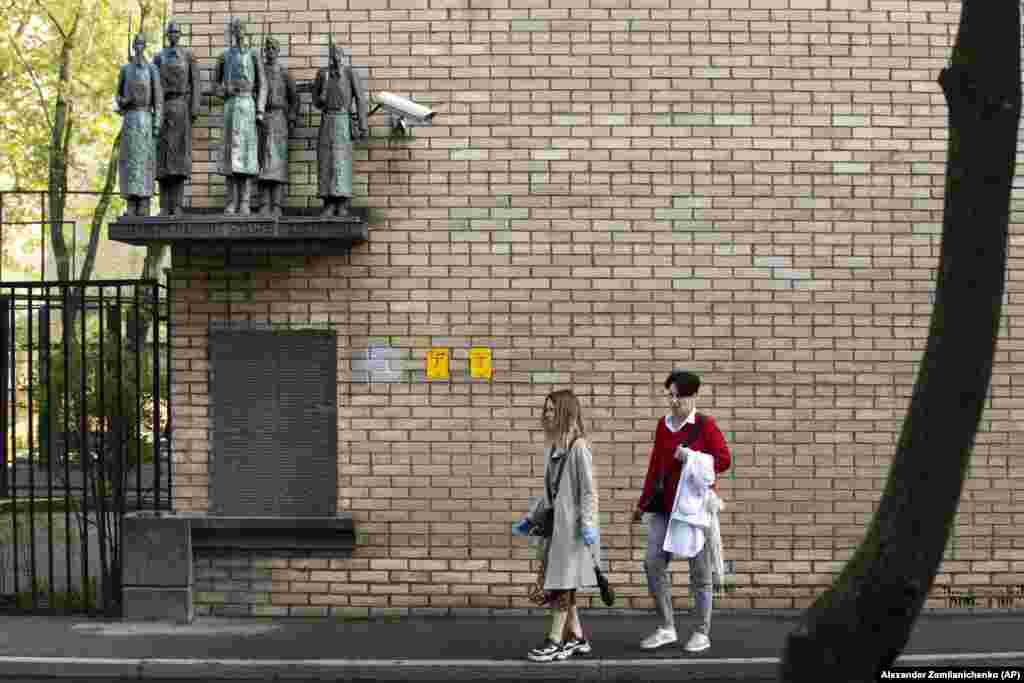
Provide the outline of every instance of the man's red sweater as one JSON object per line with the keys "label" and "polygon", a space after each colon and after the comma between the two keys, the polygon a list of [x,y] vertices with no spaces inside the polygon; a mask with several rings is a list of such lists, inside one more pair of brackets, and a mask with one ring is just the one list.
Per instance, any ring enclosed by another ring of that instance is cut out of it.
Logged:
{"label": "man's red sweater", "polygon": [[[673,432],[668,429],[665,418],[660,419],[655,432],[654,443],[650,457],[649,465],[638,507],[645,512],[668,512],[668,508],[672,505],[682,471],[683,464],[673,456],[679,444],[684,444],[693,450],[709,453],[713,457],[716,476],[729,469],[731,462],[731,456],[724,437],[711,416],[698,414],[697,421],[699,425],[687,424],[677,432]],[[664,475],[664,509],[647,509],[647,503],[653,494],[656,481]]]}

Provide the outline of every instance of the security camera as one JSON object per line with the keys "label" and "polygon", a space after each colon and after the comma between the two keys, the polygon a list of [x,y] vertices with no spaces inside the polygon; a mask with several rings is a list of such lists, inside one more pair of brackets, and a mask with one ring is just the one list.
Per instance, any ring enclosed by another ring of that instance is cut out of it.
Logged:
{"label": "security camera", "polygon": [[396,132],[405,133],[412,126],[427,125],[431,124],[436,112],[409,99],[388,92],[380,91],[374,97],[374,108],[368,113],[371,115],[381,108],[385,109],[392,117],[393,126]]}

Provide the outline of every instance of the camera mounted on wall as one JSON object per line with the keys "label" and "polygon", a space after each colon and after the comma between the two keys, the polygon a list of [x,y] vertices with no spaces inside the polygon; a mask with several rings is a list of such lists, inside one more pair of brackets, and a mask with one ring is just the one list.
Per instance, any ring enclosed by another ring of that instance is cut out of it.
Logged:
{"label": "camera mounted on wall", "polygon": [[411,127],[431,125],[436,112],[410,99],[384,91],[380,91],[373,96],[373,108],[368,115],[372,115],[380,109],[384,109],[389,116],[392,135],[400,137],[407,135]]}

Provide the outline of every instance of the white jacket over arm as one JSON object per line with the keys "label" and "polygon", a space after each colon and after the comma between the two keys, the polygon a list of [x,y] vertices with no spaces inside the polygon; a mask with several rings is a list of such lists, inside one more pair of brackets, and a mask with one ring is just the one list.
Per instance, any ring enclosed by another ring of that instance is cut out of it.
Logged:
{"label": "white jacket over arm", "polygon": [[664,551],[688,557],[692,557],[699,553],[704,546],[706,529],[711,521],[708,512],[708,499],[712,494],[711,487],[715,481],[714,461],[711,455],[692,450],[683,468],[671,511],[668,528],[663,547]]}

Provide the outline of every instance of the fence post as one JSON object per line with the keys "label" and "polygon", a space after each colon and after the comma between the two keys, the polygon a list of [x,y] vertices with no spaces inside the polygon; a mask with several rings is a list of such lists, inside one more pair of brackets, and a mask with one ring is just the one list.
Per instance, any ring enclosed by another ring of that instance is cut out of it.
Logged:
{"label": "fence post", "polygon": [[5,295],[0,297],[0,497],[8,497],[8,454],[7,450],[8,434],[8,382],[11,369],[10,354],[13,348],[12,330],[10,328],[10,319],[11,297]]}

